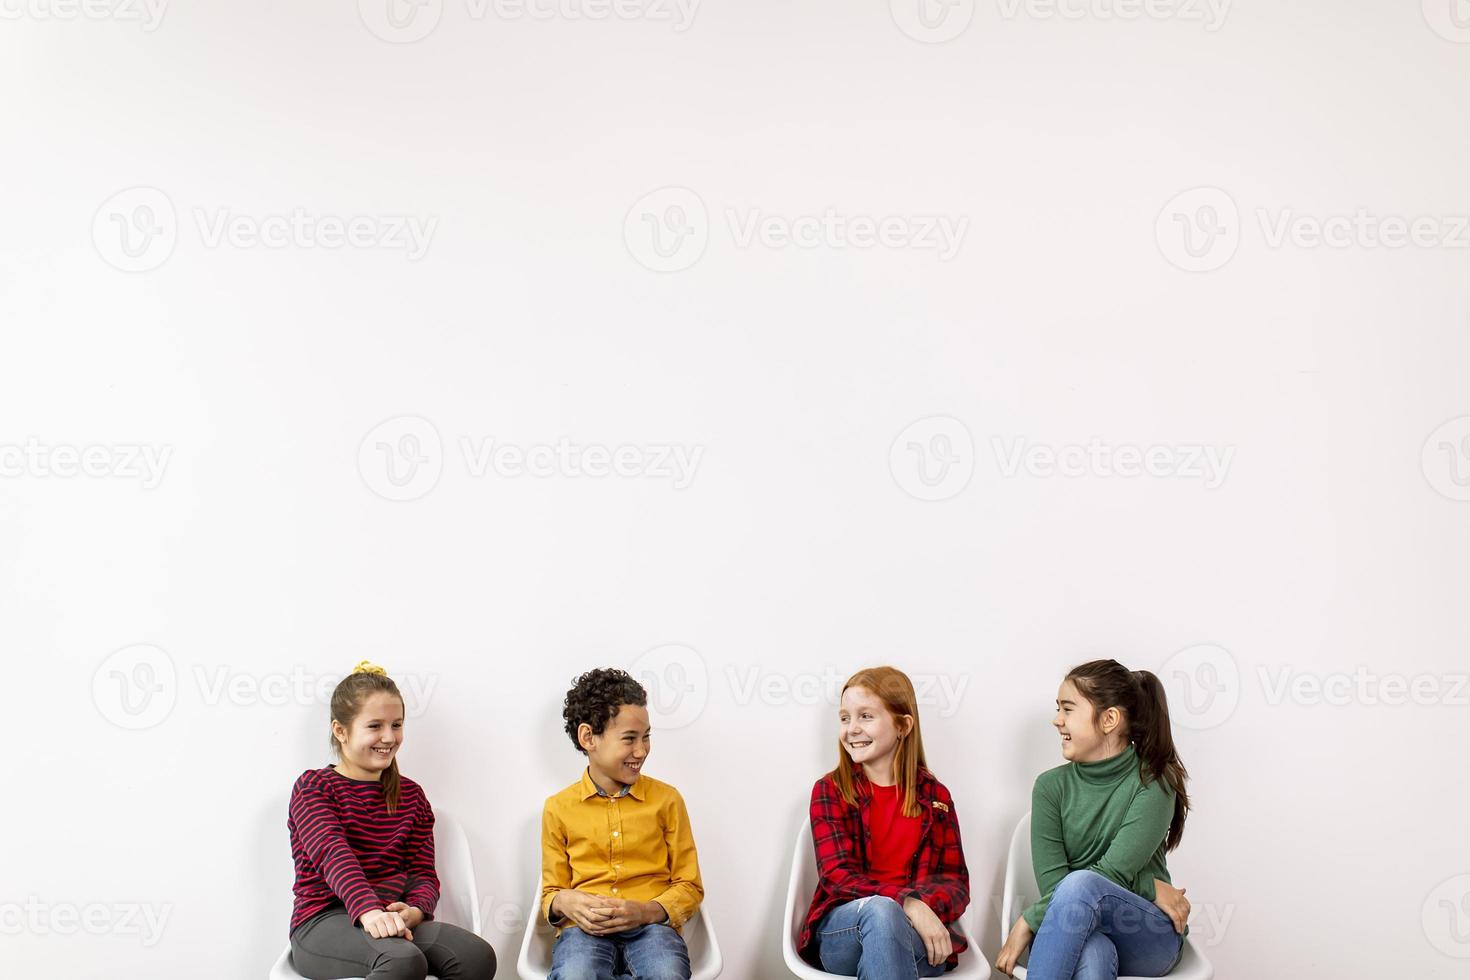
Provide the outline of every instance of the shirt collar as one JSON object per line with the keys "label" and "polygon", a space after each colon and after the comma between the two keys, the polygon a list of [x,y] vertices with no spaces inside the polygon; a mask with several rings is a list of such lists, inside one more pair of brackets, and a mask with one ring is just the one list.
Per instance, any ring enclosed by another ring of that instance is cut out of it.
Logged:
{"label": "shirt collar", "polygon": [[599,797],[610,799],[619,799],[625,796],[631,796],[642,803],[645,799],[644,784],[644,777],[640,774],[632,786],[625,786],[617,795],[609,796],[595,783],[590,774],[590,768],[585,768],[582,777],[582,799],[587,800]]}

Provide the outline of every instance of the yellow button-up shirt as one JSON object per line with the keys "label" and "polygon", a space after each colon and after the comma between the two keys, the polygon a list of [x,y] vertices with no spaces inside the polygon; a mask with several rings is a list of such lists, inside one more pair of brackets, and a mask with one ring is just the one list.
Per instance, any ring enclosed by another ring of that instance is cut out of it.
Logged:
{"label": "yellow button-up shirt", "polygon": [[614,797],[603,796],[585,769],[580,780],[546,800],[542,824],[542,915],[550,921],[550,906],[557,892],[566,889],[641,902],[655,901],[667,911],[669,925],[678,930],[693,915],[704,896],[696,849],[684,801],[674,787],[642,774],[625,794]]}

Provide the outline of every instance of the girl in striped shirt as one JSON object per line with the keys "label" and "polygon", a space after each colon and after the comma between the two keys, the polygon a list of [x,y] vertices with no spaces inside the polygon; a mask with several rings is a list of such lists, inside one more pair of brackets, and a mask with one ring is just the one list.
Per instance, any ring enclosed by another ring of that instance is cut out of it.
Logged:
{"label": "girl in striped shirt", "polygon": [[419,785],[400,775],[395,756],[403,741],[404,704],[398,689],[382,668],[363,662],[337,685],[331,700],[331,746],[340,761],[335,765],[302,773],[292,790],[288,822],[295,865],[295,903],[290,928],[293,967],[308,980],[355,977],[371,980],[423,980],[428,972],[444,980],[490,980],[496,972],[495,954],[489,944],[469,931],[431,919],[440,894],[434,861],[433,810]]}

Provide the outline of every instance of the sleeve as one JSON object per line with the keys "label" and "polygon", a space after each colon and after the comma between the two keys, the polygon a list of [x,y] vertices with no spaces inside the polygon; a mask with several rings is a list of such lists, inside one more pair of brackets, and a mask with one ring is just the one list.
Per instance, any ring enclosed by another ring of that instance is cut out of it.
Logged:
{"label": "sleeve", "polygon": [[319,786],[308,782],[297,782],[288,808],[297,839],[307,856],[322,873],[333,894],[342,901],[351,919],[355,922],[366,912],[383,908],[383,904],[369,883],[347,841],[333,802]]}
{"label": "sleeve", "polygon": [[945,791],[939,800],[948,807],[948,812],[941,816],[935,812],[933,823],[934,846],[938,849],[937,872],[913,883],[908,892],[921,900],[945,923],[955,922],[963,913],[970,902],[968,870],[963,853],[958,816],[952,800]]}
{"label": "sleeve", "polygon": [[552,924],[558,923],[550,917],[551,904],[558,892],[572,888],[572,877],[565,826],[554,810],[553,800],[548,799],[543,809],[541,841],[542,850],[541,873],[541,915]]}
{"label": "sleeve", "polygon": [[[1122,825],[1101,858],[1087,869],[1103,876],[1124,888],[1133,890],[1136,877],[1158,850],[1166,838],[1174,810],[1174,794],[1167,784],[1159,780],[1153,780],[1136,794],[1130,803]],[[1147,891],[1140,895],[1151,902],[1155,899],[1154,881],[1150,879],[1142,885]]]}
{"label": "sleeve", "polygon": [[810,811],[816,863],[819,875],[827,891],[838,901],[847,901],[874,895],[886,896],[901,903],[906,888],[880,882],[863,872],[858,859],[856,846],[849,833],[844,816],[845,803],[831,780],[824,777],[813,787]]}
{"label": "sleeve", "polygon": [[686,806],[681,796],[675,790],[671,799],[661,810],[664,838],[668,854],[670,873],[670,885],[652,900],[665,909],[670,926],[678,930],[697,910],[704,896],[695,843]]}
{"label": "sleeve", "polygon": [[1055,888],[1069,872],[1063,836],[1059,801],[1043,776],[1039,777],[1033,787],[1031,819],[1031,856],[1035,875],[1040,891],[1040,898],[1024,910],[1023,916],[1034,934],[1039,929]]}
{"label": "sleeve", "polygon": [[409,858],[408,863],[409,881],[403,902],[421,910],[427,918],[432,918],[440,896],[441,887],[436,870],[434,833],[435,817],[431,806],[425,797],[423,801],[421,816],[415,823],[408,845]]}

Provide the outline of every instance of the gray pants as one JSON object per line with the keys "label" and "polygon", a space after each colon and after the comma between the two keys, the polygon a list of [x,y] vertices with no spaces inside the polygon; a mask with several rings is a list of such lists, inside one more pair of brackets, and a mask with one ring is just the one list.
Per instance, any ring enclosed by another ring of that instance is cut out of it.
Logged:
{"label": "gray pants", "polygon": [[363,977],[367,980],[422,980],[430,974],[444,980],[491,980],[496,971],[496,958],[491,945],[469,931],[447,923],[427,920],[414,929],[412,942],[401,937],[373,939],[349,919],[344,909],[325,913],[301,925],[291,936],[292,961],[297,972],[310,980],[330,980],[347,977]]}

